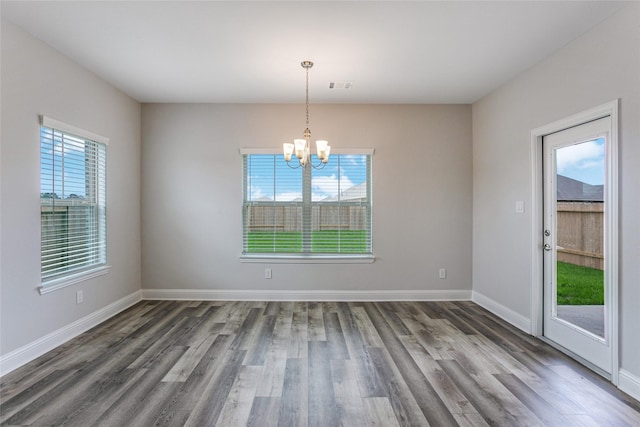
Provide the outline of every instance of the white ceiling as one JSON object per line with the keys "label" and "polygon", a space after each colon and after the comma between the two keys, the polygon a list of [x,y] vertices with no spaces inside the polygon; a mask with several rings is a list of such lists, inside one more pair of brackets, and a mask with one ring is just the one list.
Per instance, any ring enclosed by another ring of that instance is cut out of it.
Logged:
{"label": "white ceiling", "polygon": [[[36,2],[3,0],[1,4],[2,17],[14,23],[141,102],[304,102],[304,71],[300,66],[301,60],[310,59],[316,63],[310,72],[310,102],[363,103],[472,103],[590,29],[624,6],[624,2],[598,1],[515,1],[509,2],[477,1],[303,2],[186,1]],[[353,81],[352,89],[328,89],[329,81]]]}

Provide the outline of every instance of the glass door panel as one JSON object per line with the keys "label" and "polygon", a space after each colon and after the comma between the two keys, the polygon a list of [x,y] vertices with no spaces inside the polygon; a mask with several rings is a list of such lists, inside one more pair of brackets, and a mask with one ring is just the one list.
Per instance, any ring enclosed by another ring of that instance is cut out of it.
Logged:
{"label": "glass door panel", "polygon": [[554,302],[556,316],[561,319],[604,339],[604,175],[604,138],[593,139],[555,149],[556,173],[556,285]]}

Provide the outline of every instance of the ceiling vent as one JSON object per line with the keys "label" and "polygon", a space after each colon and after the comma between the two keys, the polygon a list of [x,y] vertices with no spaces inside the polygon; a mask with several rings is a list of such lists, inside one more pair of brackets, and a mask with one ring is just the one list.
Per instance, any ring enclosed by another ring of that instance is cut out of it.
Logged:
{"label": "ceiling vent", "polygon": [[352,87],[353,83],[348,81],[336,81],[334,82],[329,82],[329,89],[348,89]]}

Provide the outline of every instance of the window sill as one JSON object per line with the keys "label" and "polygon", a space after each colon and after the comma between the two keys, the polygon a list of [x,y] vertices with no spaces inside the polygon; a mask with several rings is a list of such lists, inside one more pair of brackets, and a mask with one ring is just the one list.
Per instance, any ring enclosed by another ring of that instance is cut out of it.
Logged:
{"label": "window sill", "polygon": [[280,255],[276,254],[254,254],[248,255],[246,254],[239,257],[240,262],[245,263],[271,263],[294,264],[353,264],[372,263],[376,260],[374,255],[343,255],[339,256],[333,255],[290,255],[284,254]]}
{"label": "window sill", "polygon": [[86,271],[85,271],[45,282],[40,286],[38,288],[40,295],[43,295],[93,278],[107,274],[112,266],[107,265]]}

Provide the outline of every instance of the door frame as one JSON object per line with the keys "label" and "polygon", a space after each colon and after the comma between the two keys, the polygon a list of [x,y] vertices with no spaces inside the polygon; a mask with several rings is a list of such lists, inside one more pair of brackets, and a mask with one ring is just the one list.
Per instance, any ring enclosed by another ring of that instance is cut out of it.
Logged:
{"label": "door frame", "polygon": [[604,245],[605,255],[605,279],[611,288],[611,301],[607,301],[611,314],[611,333],[609,339],[611,351],[611,382],[617,386],[619,378],[619,371],[618,274],[618,128],[619,119],[618,112],[619,98],[612,101],[534,129],[530,131],[531,187],[531,307],[531,334],[538,337],[543,335],[543,230],[543,183],[542,169],[543,165],[542,142],[544,136],[608,116],[611,117],[610,139],[607,143],[605,171],[605,192],[607,196],[605,214],[605,240]]}

